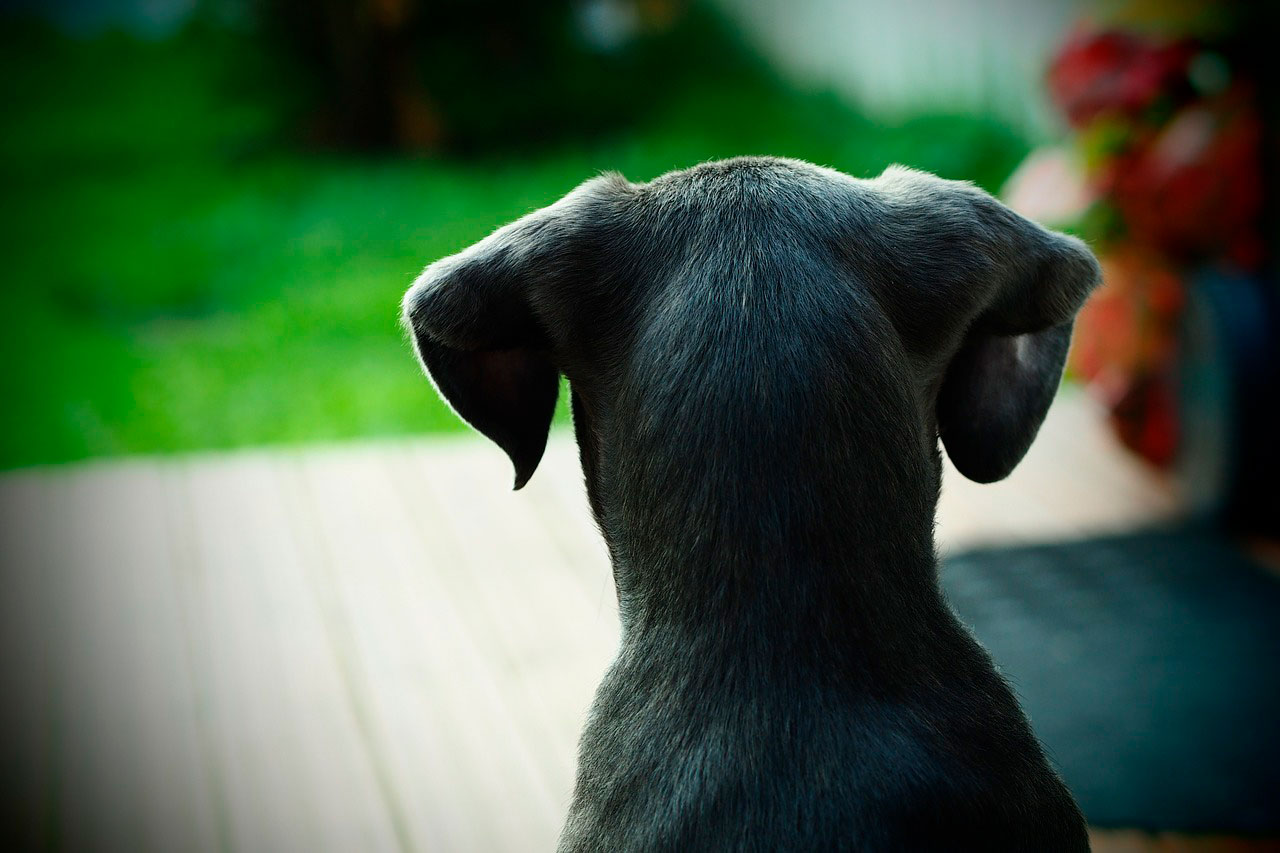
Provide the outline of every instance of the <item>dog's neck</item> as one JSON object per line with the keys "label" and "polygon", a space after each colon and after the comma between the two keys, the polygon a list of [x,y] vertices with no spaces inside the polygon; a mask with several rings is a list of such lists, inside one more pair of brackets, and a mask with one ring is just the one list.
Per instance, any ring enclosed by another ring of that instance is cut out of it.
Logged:
{"label": "dog's neck", "polygon": [[725,645],[782,647],[790,640],[828,648],[888,644],[896,649],[946,611],[938,589],[933,533],[940,469],[932,400],[892,323],[863,296],[806,255],[789,258],[752,243],[744,248],[727,245],[712,253],[723,263],[683,267],[663,299],[656,301],[620,372],[606,385],[583,381],[575,415],[592,502],[611,550],[625,631],[633,634],[654,626],[704,637],[718,632]]}
{"label": "dog's neck", "polygon": [[[933,525],[938,492],[939,458],[908,429],[858,435],[849,426],[832,432],[804,419],[804,412],[761,412],[737,429],[698,429],[701,441],[682,435],[652,444],[641,417],[620,420],[608,445],[627,448],[627,453],[604,453],[587,467],[601,468],[592,501],[611,551],[625,635],[672,631],[703,645],[707,654],[789,650],[792,658],[808,650],[827,661],[845,652],[865,658],[905,658],[946,611],[938,591]],[[784,431],[794,426],[798,434],[785,438],[764,423]]]}

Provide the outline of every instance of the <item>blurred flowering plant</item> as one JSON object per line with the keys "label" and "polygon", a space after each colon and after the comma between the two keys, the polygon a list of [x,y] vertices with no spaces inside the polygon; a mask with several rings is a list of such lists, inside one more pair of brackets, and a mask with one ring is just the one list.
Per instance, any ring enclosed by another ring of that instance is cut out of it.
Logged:
{"label": "blurred flowering plant", "polygon": [[1119,436],[1132,448],[1158,465],[1172,461],[1177,444],[1175,365],[1178,322],[1188,271],[1205,264],[1222,263],[1250,271],[1262,262],[1263,246],[1257,229],[1261,205],[1261,126],[1249,82],[1235,77],[1226,59],[1190,38],[1156,38],[1129,32],[1076,30],[1053,60],[1048,75],[1049,92],[1076,132],[1090,195],[1096,200],[1083,222],[1103,258],[1104,286],[1081,314],[1072,367],[1100,392],[1111,409]]}

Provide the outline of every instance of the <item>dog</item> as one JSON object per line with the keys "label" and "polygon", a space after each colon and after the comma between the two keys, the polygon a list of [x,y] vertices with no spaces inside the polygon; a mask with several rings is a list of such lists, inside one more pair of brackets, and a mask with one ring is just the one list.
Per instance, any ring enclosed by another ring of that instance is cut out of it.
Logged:
{"label": "dog", "polygon": [[1085,821],[992,661],[943,601],[933,534],[941,473],[939,440],[960,472],[981,483],[1005,478],[1028,450],[1061,381],[1075,314],[1100,279],[1099,264],[1081,240],[1041,228],[973,186],[894,165],[870,181],[789,159],[752,157],[706,163],[637,185],[612,172],[589,180],[556,202],[427,267],[404,296],[403,315],[421,365],[455,413],[510,455],[517,490],[530,479],[543,453],[562,375],[569,380],[573,421],[589,502],[610,553],[622,627],[619,652],[599,687],[581,741],[575,790],[559,845],[560,851],[1088,850]]}

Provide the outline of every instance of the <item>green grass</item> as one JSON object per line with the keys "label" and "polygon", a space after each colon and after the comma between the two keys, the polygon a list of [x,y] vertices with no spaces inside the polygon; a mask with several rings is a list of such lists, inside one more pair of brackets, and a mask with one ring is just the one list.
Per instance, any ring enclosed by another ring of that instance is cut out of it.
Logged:
{"label": "green grass", "polygon": [[1025,152],[1021,141],[994,124],[969,117],[924,117],[896,126],[875,125],[830,96],[794,93],[759,77],[699,78],[665,92],[640,125],[606,138],[561,143],[552,150],[469,160],[377,159],[307,153],[278,141],[287,102],[254,81],[264,66],[246,43],[206,34],[150,45],[115,36],[80,42],[8,27],[0,41],[0,101],[7,111],[0,143],[0,181],[5,193],[0,232],[8,281],[0,297],[0,393],[10,409],[0,433],[0,468],[108,455],[460,429],[417,370],[397,322],[399,296],[425,263],[468,245],[500,224],[555,199],[599,170],[617,169],[637,181],[710,158],[757,152],[800,157],[860,175],[875,175],[888,163],[901,162],[994,187]]}

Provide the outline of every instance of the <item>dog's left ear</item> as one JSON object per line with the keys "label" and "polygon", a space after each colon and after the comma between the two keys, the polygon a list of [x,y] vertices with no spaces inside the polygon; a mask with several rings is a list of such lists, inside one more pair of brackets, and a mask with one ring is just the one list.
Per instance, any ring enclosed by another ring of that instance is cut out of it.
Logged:
{"label": "dog's left ear", "polygon": [[608,176],[588,182],[560,201],[506,226],[464,251],[433,263],[421,274],[403,298],[403,317],[420,361],[441,396],[463,420],[504,449],[515,467],[515,489],[522,488],[533,474],[544,452],[559,388],[559,372],[551,357],[552,343],[538,309],[550,287],[575,272],[575,258],[582,256],[581,241],[590,203],[609,182],[621,180],[620,176]]}
{"label": "dog's left ear", "polygon": [[1089,249],[1079,239],[1047,230],[989,199],[981,207],[984,253],[991,261],[991,303],[978,314],[961,348],[948,366],[937,402],[938,431],[949,456],[961,474],[978,482],[993,482],[1008,476],[1027,452],[1048,411],[1063,375],[1075,314],[1101,279],[1100,267]]}

